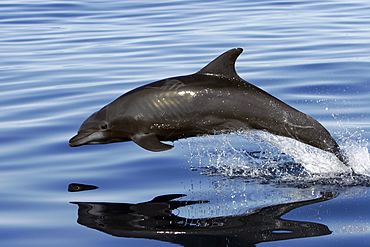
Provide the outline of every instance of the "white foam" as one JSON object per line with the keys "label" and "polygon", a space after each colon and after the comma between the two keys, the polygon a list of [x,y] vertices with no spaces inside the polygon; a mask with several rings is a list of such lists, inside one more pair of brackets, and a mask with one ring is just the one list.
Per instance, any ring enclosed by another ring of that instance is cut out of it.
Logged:
{"label": "white foam", "polygon": [[290,156],[297,162],[303,165],[308,172],[313,174],[328,175],[333,175],[343,173],[350,173],[351,169],[343,164],[334,154],[315,148],[295,140],[289,138],[273,135],[269,133],[265,132],[260,132],[260,136],[264,140]]}
{"label": "white foam", "polygon": [[[266,175],[273,170],[275,176],[279,165],[285,164],[285,168],[292,163],[299,164],[304,167],[304,171],[312,177],[329,178],[339,176],[344,177],[349,176],[352,170],[358,175],[370,176],[370,156],[368,148],[368,141],[359,134],[353,134],[348,136],[348,133],[340,135],[340,146],[348,158],[350,167],[347,166],[340,162],[335,155],[302,143],[292,139],[274,135],[266,132],[258,131],[248,131],[227,135],[192,138],[189,144],[192,165],[195,166],[208,168],[208,175],[211,169],[217,169],[216,173],[226,176],[244,176],[255,177]],[[282,172],[280,172],[281,179],[291,179],[293,175]],[[258,158],[250,154],[258,150]]]}

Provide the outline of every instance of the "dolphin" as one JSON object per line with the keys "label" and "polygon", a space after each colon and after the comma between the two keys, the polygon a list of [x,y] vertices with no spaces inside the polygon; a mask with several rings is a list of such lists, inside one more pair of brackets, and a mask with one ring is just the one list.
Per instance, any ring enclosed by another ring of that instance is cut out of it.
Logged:
{"label": "dolphin", "polygon": [[222,54],[200,70],[194,74],[160,80],[137,88],[124,94],[89,117],[82,123],[77,135],[70,139],[69,146],[74,147],[89,144],[103,144],[117,142],[132,141],[144,149],[156,152],[168,150],[174,147],[161,141],[175,141],[179,139],[205,135],[214,135],[252,129],[266,131],[273,134],[290,138],[334,154],[342,163],[347,164],[346,158],[342,154],[337,143],[330,134],[318,121],[286,104],[273,96],[239,77],[235,69],[236,60],[243,50],[242,48],[234,48]]}

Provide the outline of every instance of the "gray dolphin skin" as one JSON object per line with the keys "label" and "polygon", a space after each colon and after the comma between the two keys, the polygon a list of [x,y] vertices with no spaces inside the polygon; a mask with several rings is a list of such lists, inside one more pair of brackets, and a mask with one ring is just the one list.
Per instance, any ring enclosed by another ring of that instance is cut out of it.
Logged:
{"label": "gray dolphin skin", "polygon": [[74,147],[89,144],[103,144],[117,142],[133,141],[143,148],[155,152],[169,150],[174,146],[161,142],[203,135],[213,135],[251,129],[266,131],[276,135],[292,138],[301,142],[334,154],[341,161],[347,165],[346,159],[342,155],[338,145],[325,128],[317,121],[311,117],[293,108],[266,92],[240,78],[234,69],[236,60],[243,50],[242,48],[234,48],[222,54],[195,74],[170,78],[151,83],[132,90],[123,95],[93,114],[83,122],[76,136],[70,139],[69,146]]}

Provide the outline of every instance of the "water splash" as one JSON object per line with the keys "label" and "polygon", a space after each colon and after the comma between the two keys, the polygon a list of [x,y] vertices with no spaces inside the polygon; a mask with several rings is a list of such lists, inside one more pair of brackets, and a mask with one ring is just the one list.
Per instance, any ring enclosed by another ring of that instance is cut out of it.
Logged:
{"label": "water splash", "polygon": [[[190,157],[189,161],[194,169],[200,169],[202,173],[211,176],[241,177],[247,179],[258,179],[262,183],[274,182],[275,183],[293,183],[301,185],[304,184],[334,184],[346,186],[361,185],[370,186],[370,155],[368,149],[368,141],[361,137],[361,133],[350,134],[348,132],[340,134],[340,145],[349,159],[350,168],[342,163],[332,154],[304,144],[292,139],[278,136],[266,132],[256,131],[247,131],[227,135],[213,136],[207,136],[191,139],[189,143]],[[356,175],[351,173],[351,168],[355,171]]]}
{"label": "water splash", "polygon": [[370,155],[368,147],[369,143],[367,139],[362,138],[361,131],[356,131],[352,133],[345,129],[344,133],[340,133],[341,139],[341,145],[347,157],[348,157],[349,163],[356,174],[362,175],[370,177]]}

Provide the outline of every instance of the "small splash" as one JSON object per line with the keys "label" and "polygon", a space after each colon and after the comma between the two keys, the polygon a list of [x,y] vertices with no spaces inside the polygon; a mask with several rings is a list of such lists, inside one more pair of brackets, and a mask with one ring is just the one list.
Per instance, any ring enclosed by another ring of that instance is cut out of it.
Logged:
{"label": "small splash", "polygon": [[349,161],[349,163],[356,174],[370,177],[370,154],[368,148],[369,144],[368,140],[363,138],[361,134],[362,131],[358,131],[351,133],[347,130],[343,133],[338,133],[341,137],[341,145]]}
{"label": "small splash", "polygon": [[[248,179],[258,179],[262,183],[308,183],[335,184],[343,186],[363,185],[370,186],[370,155],[367,147],[368,142],[359,135],[341,134],[340,145],[348,157],[351,168],[345,165],[337,159],[335,155],[315,148],[292,139],[278,136],[266,132],[258,131],[249,131],[247,132],[239,132],[227,135],[211,136],[192,138],[189,142],[190,157],[189,161],[195,170],[201,169],[202,174],[210,176],[223,176],[232,178],[237,177]],[[352,174],[352,169],[357,174]]]}

